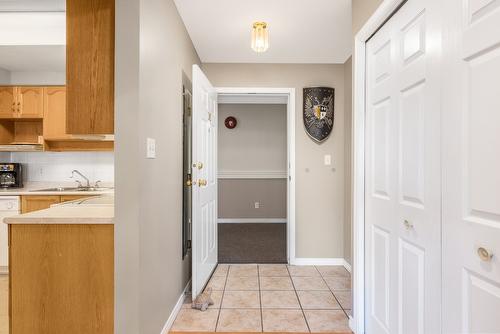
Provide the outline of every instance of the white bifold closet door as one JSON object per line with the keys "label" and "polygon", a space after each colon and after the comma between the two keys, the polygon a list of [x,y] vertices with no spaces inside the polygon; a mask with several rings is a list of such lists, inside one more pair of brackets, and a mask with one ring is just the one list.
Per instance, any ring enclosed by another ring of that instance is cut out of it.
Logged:
{"label": "white bifold closet door", "polygon": [[446,21],[449,28],[444,40],[444,66],[446,66],[443,106],[443,333],[500,333],[500,0],[446,0]]}
{"label": "white bifold closet door", "polygon": [[409,0],[367,43],[366,119],[365,218],[366,252],[365,256],[366,312],[366,332],[371,334],[380,333],[439,333],[441,329],[440,316],[441,300],[441,221],[440,82],[441,78],[439,65],[441,46],[440,21],[442,17],[436,0]]}

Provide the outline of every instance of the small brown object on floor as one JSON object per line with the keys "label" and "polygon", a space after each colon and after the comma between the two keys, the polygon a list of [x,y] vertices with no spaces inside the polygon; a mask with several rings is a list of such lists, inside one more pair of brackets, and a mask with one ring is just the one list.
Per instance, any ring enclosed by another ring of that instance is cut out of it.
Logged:
{"label": "small brown object on floor", "polygon": [[211,297],[212,292],[212,288],[208,287],[206,290],[196,297],[197,298],[193,301],[192,306],[193,309],[197,309],[202,311],[206,311],[207,310],[209,306],[214,305],[214,303]]}

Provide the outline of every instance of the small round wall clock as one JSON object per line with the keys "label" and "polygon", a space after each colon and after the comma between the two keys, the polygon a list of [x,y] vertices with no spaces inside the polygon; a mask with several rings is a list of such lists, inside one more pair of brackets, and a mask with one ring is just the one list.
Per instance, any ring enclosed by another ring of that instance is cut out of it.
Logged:
{"label": "small round wall clock", "polygon": [[230,116],[225,119],[225,126],[229,129],[234,129],[236,127],[237,123],[236,117]]}

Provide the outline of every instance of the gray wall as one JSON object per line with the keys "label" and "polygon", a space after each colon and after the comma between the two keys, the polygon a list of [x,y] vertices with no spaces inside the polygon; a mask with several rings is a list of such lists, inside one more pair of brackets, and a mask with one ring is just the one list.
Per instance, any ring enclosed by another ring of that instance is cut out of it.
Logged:
{"label": "gray wall", "polygon": [[[242,87],[291,87],[296,89],[296,175],[296,256],[303,258],[342,258],[344,254],[344,113],[344,68],[342,64],[336,65],[265,64],[203,64],[203,68],[208,78],[215,86]],[[333,132],[329,139],[321,144],[317,144],[310,139],[304,130],[302,120],[302,87],[319,85],[330,86],[336,88],[335,105],[335,120]],[[323,159],[324,154],[332,154],[333,166],[324,166]]]}
{"label": "gray wall", "polygon": [[[218,205],[218,212],[219,218],[286,218],[287,214],[286,210],[287,208],[286,198],[287,192],[287,183],[286,179],[220,179],[218,186],[218,194],[219,198]],[[260,202],[260,209],[255,209],[255,202]]]}
{"label": "gray wall", "polygon": [[[286,171],[287,155],[287,122],[286,105],[240,104],[219,104],[218,111],[218,171]],[[234,116],[238,121],[236,129],[227,129],[224,124],[224,119],[229,116]]]}
{"label": "gray wall", "polygon": [[[155,0],[146,1],[130,0],[117,0],[116,81],[116,282],[116,334],[160,333],[189,278],[190,259],[182,260],[182,78],[183,70],[190,78],[192,65],[200,61],[172,0]],[[156,138],[156,159],[146,159],[146,137]]]}
{"label": "gray wall", "polygon": [[[219,172],[232,174],[236,172],[253,172],[272,171],[286,173],[287,157],[287,120],[286,105],[244,104],[219,104],[218,145],[218,166]],[[286,218],[287,179],[261,179],[257,178],[243,179],[236,177],[219,179],[218,204],[218,218]],[[238,122],[236,129],[227,129],[224,124],[224,119],[229,116],[234,116]],[[260,207],[256,209],[255,202],[260,202]]]}

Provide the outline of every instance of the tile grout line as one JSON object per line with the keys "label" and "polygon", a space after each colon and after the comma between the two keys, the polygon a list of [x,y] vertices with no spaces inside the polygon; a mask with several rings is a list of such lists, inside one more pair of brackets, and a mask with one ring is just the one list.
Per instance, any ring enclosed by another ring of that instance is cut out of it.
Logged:
{"label": "tile grout line", "polygon": [[263,325],[263,312],[262,305],[261,292],[260,275],[260,265],[257,264],[257,269],[258,287],[258,291],[260,308],[261,322],[261,331],[264,332]]}
{"label": "tile grout line", "polygon": [[[218,312],[216,324],[214,331],[217,332],[217,330],[219,323],[220,316],[222,308],[222,304],[224,299],[224,296],[226,291],[226,287],[229,275],[230,265],[228,265],[228,266],[225,279],[224,286],[223,290],[219,307]],[[218,264],[217,266],[219,266]]]}
{"label": "tile grout line", "polygon": [[313,333],[312,332],[308,323],[308,321],[303,308],[295,286],[294,282],[290,273],[290,271],[288,266],[287,264],[286,268],[289,275],[290,280],[294,289],[295,294],[297,298],[299,305],[305,321],[306,325],[308,329],[309,333]]}
{"label": "tile grout line", "polygon": [[[343,306],[338,299],[334,292],[327,283],[323,275],[320,270],[319,271],[315,265],[316,270],[319,272],[321,278],[328,288],[330,293],[331,293],[336,301],[339,305],[341,309],[345,316],[349,319],[349,317]],[[332,275],[331,277],[333,277]]]}

